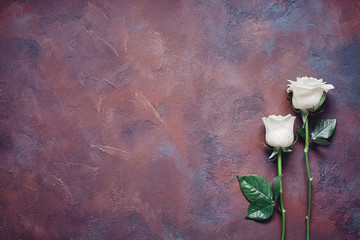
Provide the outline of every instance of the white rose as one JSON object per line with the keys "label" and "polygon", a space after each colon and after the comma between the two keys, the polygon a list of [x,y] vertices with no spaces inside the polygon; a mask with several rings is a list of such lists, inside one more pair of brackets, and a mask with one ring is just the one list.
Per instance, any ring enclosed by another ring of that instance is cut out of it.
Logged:
{"label": "white rose", "polygon": [[267,144],[273,147],[284,147],[282,148],[289,147],[294,141],[293,127],[294,125],[295,117],[290,114],[286,115],[288,116],[281,116],[271,115],[268,117],[263,117],[262,119],[264,123],[266,130],[266,140]]}
{"label": "white rose", "polygon": [[334,89],[334,86],[330,84],[326,84],[322,79],[318,79],[311,77],[300,77],[302,78],[297,77],[297,82],[289,80],[290,84],[288,85],[287,92],[293,92],[292,101],[293,106],[297,109],[305,110],[306,109],[312,109],[318,107],[321,98],[324,91],[327,92],[331,89]]}

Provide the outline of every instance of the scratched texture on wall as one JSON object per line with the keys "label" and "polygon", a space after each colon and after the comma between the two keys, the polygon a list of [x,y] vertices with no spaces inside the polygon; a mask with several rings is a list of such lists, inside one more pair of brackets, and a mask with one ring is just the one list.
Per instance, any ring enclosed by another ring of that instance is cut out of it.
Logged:
{"label": "scratched texture on wall", "polygon": [[[259,223],[245,218],[248,203],[241,193],[235,175],[258,174],[269,180],[277,176],[276,164],[267,161],[268,153],[261,145],[265,132],[261,117],[271,114],[294,114],[286,92],[287,79],[295,80],[296,76],[311,76],[321,78],[335,86],[335,90],[329,92],[324,113],[317,118],[338,118],[338,125],[330,147],[316,147],[309,153],[313,178],[312,239],[360,239],[360,127],[360,2],[355,0],[334,1],[320,0],[198,1],[194,0],[122,1],[101,0],[57,1],[36,0],[10,1],[0,1],[0,239],[157,239],[180,240],[203,239],[280,239],[281,217],[277,211],[269,222]],[[293,240],[305,239],[305,216],[307,208],[307,186],[302,141],[284,158],[284,198],[287,217],[286,237]]]}

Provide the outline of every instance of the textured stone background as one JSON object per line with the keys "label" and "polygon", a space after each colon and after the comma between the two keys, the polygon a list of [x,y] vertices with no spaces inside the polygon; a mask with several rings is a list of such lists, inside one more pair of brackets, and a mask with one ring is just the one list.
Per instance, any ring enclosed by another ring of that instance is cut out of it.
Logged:
{"label": "textured stone background", "polygon": [[[312,240],[360,239],[360,127],[360,1],[317,0],[197,1],[193,0],[123,1],[102,0],[86,1],[52,1],[48,0],[8,1],[0,1],[0,116],[1,121],[0,144],[0,239],[159,239],[180,240],[203,239],[280,239],[281,219],[278,211],[267,223],[259,223],[245,218],[248,203],[240,191],[235,175],[258,174],[270,180],[277,175],[276,164],[267,161],[268,154],[260,142],[265,133],[261,117],[271,114],[294,114],[286,93],[287,80],[306,75],[321,78],[335,86],[335,90],[329,92],[325,112],[319,118],[338,118],[338,125],[330,147],[311,148],[310,157],[314,186],[312,220]],[[305,239],[305,223],[307,187],[302,140],[294,146],[295,152],[285,155],[284,172],[285,207],[287,211],[287,240]]]}

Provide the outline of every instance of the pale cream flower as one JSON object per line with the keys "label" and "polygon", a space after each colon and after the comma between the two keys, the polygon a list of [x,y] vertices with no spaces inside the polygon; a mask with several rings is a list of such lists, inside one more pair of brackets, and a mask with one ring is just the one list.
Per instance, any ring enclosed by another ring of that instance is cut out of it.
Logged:
{"label": "pale cream flower", "polygon": [[285,148],[291,146],[294,141],[294,135],[293,130],[294,122],[296,117],[295,117],[290,114],[286,115],[288,116],[281,116],[271,115],[267,117],[263,117],[262,119],[264,123],[266,130],[266,141],[269,146],[280,148],[278,147]]}
{"label": "pale cream flower", "polygon": [[300,77],[302,78],[297,77],[297,81],[287,80],[291,83],[288,85],[287,92],[293,92],[292,101],[293,106],[297,109],[305,110],[308,109],[313,109],[318,107],[321,98],[324,91],[327,92],[331,89],[334,89],[334,86],[330,84],[326,84],[326,82],[323,82],[323,79],[318,79],[311,77]]}

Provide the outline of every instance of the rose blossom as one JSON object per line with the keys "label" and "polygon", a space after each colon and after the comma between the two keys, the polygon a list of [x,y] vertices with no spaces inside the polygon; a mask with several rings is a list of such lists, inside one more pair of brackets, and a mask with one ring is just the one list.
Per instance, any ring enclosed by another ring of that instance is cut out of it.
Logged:
{"label": "rose blossom", "polygon": [[326,84],[322,79],[318,79],[311,77],[300,77],[302,78],[297,77],[297,81],[287,80],[291,83],[288,85],[287,92],[293,92],[292,101],[293,106],[297,109],[303,110],[316,108],[319,104],[321,98],[324,91],[327,92],[331,89],[334,89],[334,86],[330,84]]}
{"label": "rose blossom", "polygon": [[266,141],[270,146],[278,148],[278,147],[282,147],[283,148],[288,147],[293,143],[294,139],[293,129],[294,123],[296,117],[295,117],[290,114],[286,115],[288,116],[281,116],[271,115],[267,117],[263,117],[262,119],[264,123],[266,130]]}

